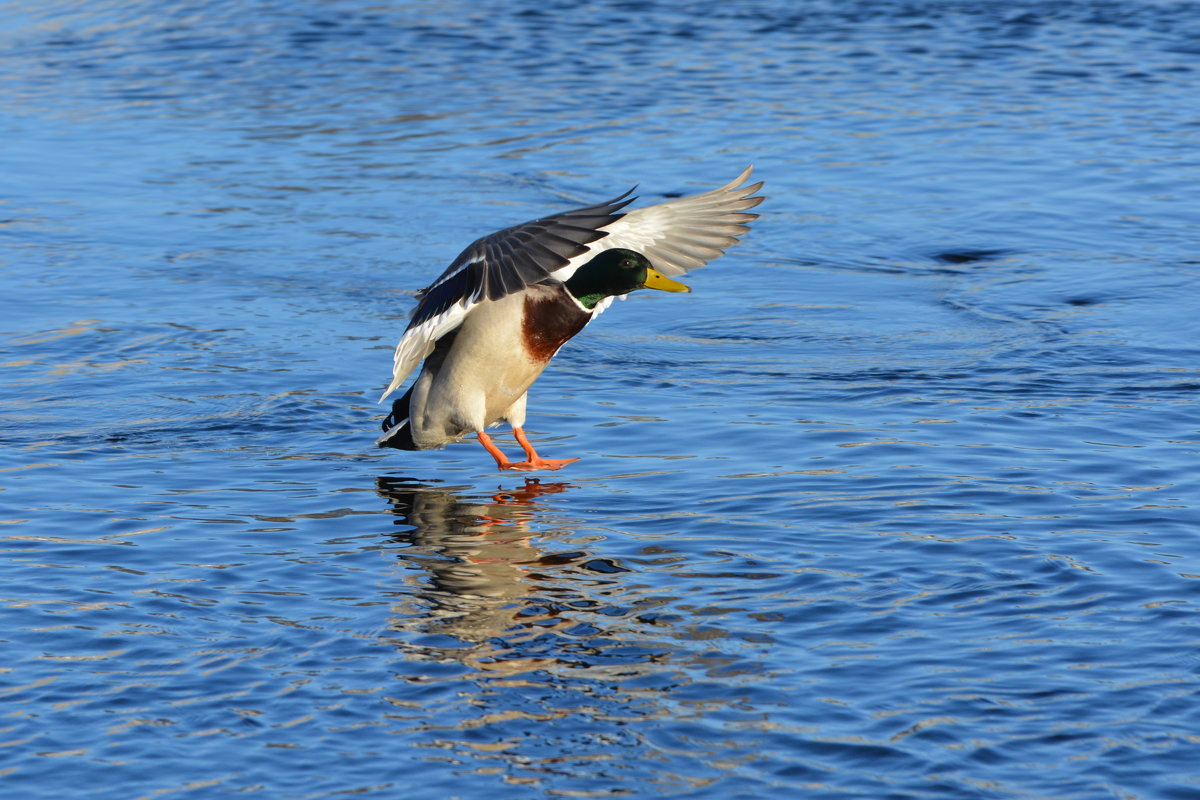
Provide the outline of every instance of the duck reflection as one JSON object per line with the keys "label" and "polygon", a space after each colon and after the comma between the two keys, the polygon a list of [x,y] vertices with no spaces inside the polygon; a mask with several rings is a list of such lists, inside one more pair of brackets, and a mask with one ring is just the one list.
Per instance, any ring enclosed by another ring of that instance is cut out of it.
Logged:
{"label": "duck reflection", "polygon": [[[579,550],[546,553],[545,543],[573,531],[556,527],[550,509],[540,503],[545,497],[570,490],[571,484],[526,479],[523,485],[489,495],[461,494],[463,488],[425,485],[405,478],[378,477],[376,490],[390,505],[399,529],[390,538],[405,547],[400,558],[421,568],[422,575],[400,596],[392,626],[426,657],[459,660],[481,670],[515,673],[538,668],[561,658],[532,642],[578,623],[572,614],[603,605],[593,594],[609,595],[616,575],[629,569]],[[427,641],[432,634],[454,637],[453,643]]]}
{"label": "duck reflection", "polygon": [[[656,771],[635,777],[643,785],[660,782],[667,788],[693,785],[695,763],[709,771],[713,753],[734,735],[717,731],[717,744],[698,737],[692,720],[697,708],[726,720],[746,712],[746,692],[711,676],[697,689],[691,675],[729,666],[715,650],[711,625],[700,631],[668,609],[681,599],[646,584],[646,575],[579,547],[581,524],[553,499],[577,487],[528,480],[521,486],[487,495],[473,488],[423,484],[406,478],[378,478],[377,490],[394,513],[391,552],[407,567],[402,584],[392,586],[388,642],[404,656],[392,666],[399,685],[387,697],[394,707],[385,720],[410,740],[427,743],[461,766],[461,775],[503,775],[509,783],[540,795],[550,786],[562,786],[564,795],[593,796],[597,786],[609,787],[629,757],[652,763]],[[654,743],[683,707],[688,709],[665,751]],[[735,769],[754,755],[742,752],[725,762]],[[683,755],[691,766],[684,771],[664,768]],[[653,565],[657,551],[644,551],[645,563]]]}

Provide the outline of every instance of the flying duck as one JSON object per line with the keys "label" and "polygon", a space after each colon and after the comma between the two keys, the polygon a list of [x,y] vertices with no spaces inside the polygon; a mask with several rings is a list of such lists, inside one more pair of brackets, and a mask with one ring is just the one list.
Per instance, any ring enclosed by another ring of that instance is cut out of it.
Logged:
{"label": "flying duck", "polygon": [[[748,168],[731,183],[712,191],[624,212],[633,199],[632,189],[608,202],[555,214],[499,231],[471,243],[438,279],[417,294],[418,304],[394,352],[393,377],[380,402],[398,389],[423,360],[421,371],[384,420],[378,446],[410,450],[441,448],[473,432],[501,470],[556,470],[579,459],[543,459],[535,451],[522,428],[526,415],[527,391],[561,347],[617,298],[642,288],[688,293],[691,288],[672,279],[717,258],[740,237],[757,214],[745,213],[764,199],[754,194],[763,184],[745,185],[753,168]],[[509,461],[484,429],[508,421],[526,458],[522,462]]]}

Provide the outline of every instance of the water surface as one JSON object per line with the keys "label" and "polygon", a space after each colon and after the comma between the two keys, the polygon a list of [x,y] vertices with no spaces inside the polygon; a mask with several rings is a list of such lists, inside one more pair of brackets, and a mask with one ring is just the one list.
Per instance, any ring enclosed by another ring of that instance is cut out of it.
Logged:
{"label": "water surface", "polygon": [[[0,14],[0,516],[3,553],[0,780],[19,797],[541,797],[1200,798],[1197,456],[1197,105],[1200,16],[1195,3],[743,2],[700,8],[658,3],[423,4],[145,3],[9,3]],[[562,352],[531,393],[530,433],[545,457],[583,460],[537,480],[494,473],[491,459],[473,442],[426,454],[373,449],[392,349],[418,290],[479,234],[639,186],[645,204],[723,184],[750,162],[767,185],[762,215],[742,245],[689,279],[694,295],[641,294],[616,305]]]}

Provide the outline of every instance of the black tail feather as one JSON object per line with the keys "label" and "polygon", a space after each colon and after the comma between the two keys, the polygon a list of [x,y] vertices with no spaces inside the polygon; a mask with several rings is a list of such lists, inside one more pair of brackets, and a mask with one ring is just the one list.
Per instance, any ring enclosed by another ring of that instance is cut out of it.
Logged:
{"label": "black tail feather", "polygon": [[[377,441],[378,447],[389,447],[406,450],[416,450],[417,448],[412,437],[411,428],[408,421],[412,387],[401,397],[393,401],[391,412],[382,420],[382,429],[386,435]],[[398,425],[400,426],[390,436],[386,434]]]}

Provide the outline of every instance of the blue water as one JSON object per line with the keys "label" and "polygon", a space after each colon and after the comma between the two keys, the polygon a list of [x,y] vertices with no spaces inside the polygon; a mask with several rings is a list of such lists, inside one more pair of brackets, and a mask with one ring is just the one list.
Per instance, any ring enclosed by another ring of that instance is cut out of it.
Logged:
{"label": "blue water", "polygon": [[[0,795],[17,798],[539,798],[543,797],[1200,799],[1200,318],[1199,314],[1200,4],[1185,2],[996,2],[464,3],[159,3],[92,0],[0,6],[0,597]],[[639,185],[642,204],[723,184],[752,162],[769,198],[744,243],[689,279],[694,295],[639,294],[616,306],[565,348],[531,393],[529,430],[544,457],[583,459],[534,483],[503,473],[474,442],[417,454],[373,449],[392,350],[418,290],[477,235]]]}

